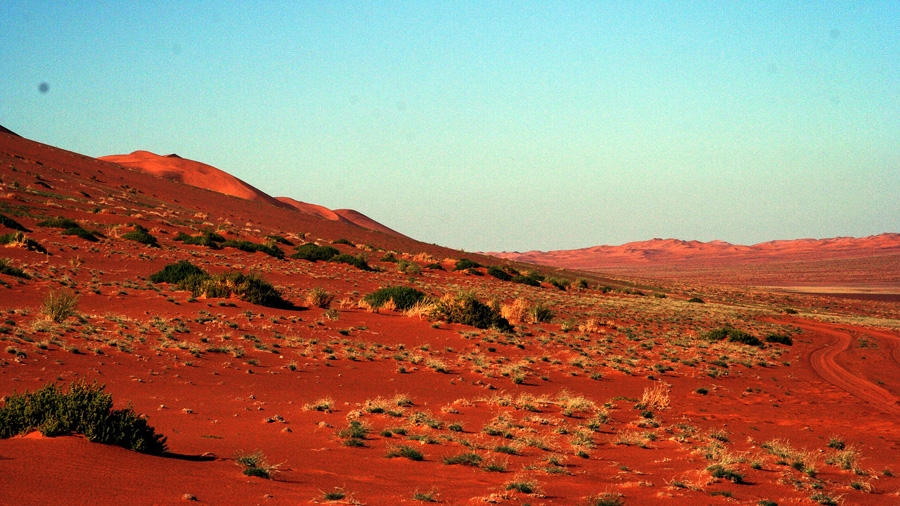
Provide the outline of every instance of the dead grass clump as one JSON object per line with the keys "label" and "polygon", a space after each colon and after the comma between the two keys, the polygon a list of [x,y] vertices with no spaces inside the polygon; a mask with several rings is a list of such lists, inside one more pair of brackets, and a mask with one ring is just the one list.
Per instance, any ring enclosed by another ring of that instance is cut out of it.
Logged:
{"label": "dead grass clump", "polygon": [[502,317],[507,319],[511,323],[515,324],[522,323],[529,309],[529,305],[527,301],[521,298],[517,298],[511,304],[501,304],[500,313]]}
{"label": "dead grass clump", "polygon": [[670,400],[668,387],[664,384],[658,383],[654,387],[645,389],[640,402],[635,406],[639,409],[650,412],[662,411],[668,408]]}
{"label": "dead grass clump", "polygon": [[42,312],[47,319],[55,323],[61,323],[71,316],[75,314],[75,309],[78,299],[77,295],[68,290],[62,290],[58,291],[50,290],[47,296],[42,303]]}
{"label": "dead grass clump", "polygon": [[306,301],[311,306],[324,309],[328,309],[335,297],[335,296],[321,287],[315,287],[307,293]]}
{"label": "dead grass clump", "polygon": [[304,405],[303,409],[307,411],[318,411],[327,413],[331,413],[334,408],[334,402],[333,398],[329,397],[325,397]]}
{"label": "dead grass clump", "polygon": [[562,390],[557,396],[557,400],[556,404],[560,407],[564,416],[572,417],[579,413],[588,413],[593,412],[596,408],[596,404],[592,401],[580,395],[577,396],[572,394],[565,390]]}

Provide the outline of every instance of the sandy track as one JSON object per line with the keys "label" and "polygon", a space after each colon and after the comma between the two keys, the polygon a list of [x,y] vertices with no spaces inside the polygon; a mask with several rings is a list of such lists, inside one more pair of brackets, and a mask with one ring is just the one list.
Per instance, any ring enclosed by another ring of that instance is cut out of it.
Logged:
{"label": "sandy track", "polygon": [[[812,352],[808,358],[810,365],[817,375],[829,383],[891,414],[900,415],[900,400],[888,391],[868,381],[853,375],[836,363],[835,357],[848,349],[851,342],[851,336],[848,332],[828,326],[814,323],[805,323],[796,325],[815,336],[820,336],[830,341]],[[900,365],[900,346],[895,346],[892,350],[892,356]]]}

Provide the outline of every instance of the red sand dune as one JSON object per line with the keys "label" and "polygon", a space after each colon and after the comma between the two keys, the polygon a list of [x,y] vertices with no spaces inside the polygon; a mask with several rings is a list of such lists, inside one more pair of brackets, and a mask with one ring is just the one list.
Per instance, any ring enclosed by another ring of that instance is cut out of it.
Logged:
{"label": "red sand dune", "polygon": [[266,202],[281,207],[285,204],[239,179],[219,169],[203,163],[183,158],[173,154],[162,156],[146,151],[139,150],[127,155],[111,155],[98,158],[127,167],[134,168],[174,181],[193,186],[203,188],[244,199]]}
{"label": "red sand dune", "polygon": [[312,214],[333,221],[338,221],[353,224],[370,230],[374,230],[399,237],[408,238],[408,237],[372,219],[357,211],[349,209],[345,209],[331,210],[323,206],[298,201],[289,197],[277,197],[277,200],[305,213]]}
{"label": "red sand dune", "polygon": [[[702,242],[671,239],[655,239],[616,246],[599,246],[570,250],[490,253],[491,255],[511,260],[565,268],[642,276],[676,278],[703,278],[732,284],[789,284],[796,282],[819,284],[834,282],[866,282],[863,276],[871,278],[874,268],[880,275],[867,281],[890,283],[900,282],[900,269],[896,269],[900,254],[900,233],[885,233],[862,238],[844,237],[821,239],[778,240],[751,245],[736,245],[721,241]],[[784,271],[791,271],[793,275],[784,276]],[[773,281],[775,277],[780,277],[781,283]]]}

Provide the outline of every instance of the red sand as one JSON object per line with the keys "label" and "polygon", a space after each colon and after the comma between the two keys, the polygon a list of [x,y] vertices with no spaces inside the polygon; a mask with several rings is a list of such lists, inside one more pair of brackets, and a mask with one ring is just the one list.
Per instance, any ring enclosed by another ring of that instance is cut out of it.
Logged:
{"label": "red sand", "polygon": [[[450,269],[461,253],[297,210],[216,194],[0,133],[0,213],[19,221],[50,255],[17,247],[0,247],[0,256],[33,276],[26,280],[1,273],[0,396],[86,378],[104,383],[119,407],[130,404],[167,438],[171,455],[160,458],[88,442],[80,436],[46,438],[29,435],[0,440],[0,504],[184,504],[309,504],[326,502],[322,493],[340,487],[350,494],[343,504],[416,504],[413,494],[433,491],[440,504],[589,504],[589,496],[618,493],[626,504],[756,504],[763,499],[785,504],[810,504],[826,496],[851,504],[889,504],[898,497],[900,355],[898,304],[673,281],[587,278],[592,285],[609,284],[618,290],[530,287]],[[470,287],[484,300],[508,304],[517,297],[547,305],[556,315],[551,323],[519,323],[513,335],[429,321],[389,311],[368,312],[355,306],[364,295],[385,285],[410,285],[436,296]],[[213,273],[231,269],[259,272],[299,307],[290,310],[267,308],[232,299],[196,299],[172,286],[148,284],[147,277],[169,263],[185,259]],[[348,239],[361,247],[337,245],[344,253],[366,253],[378,272],[365,272],[343,264],[284,259],[227,248],[215,250],[171,240],[179,232],[194,234],[210,226],[229,236],[257,242],[276,232],[292,241]],[[699,333],[728,324],[762,337],[771,331],[793,335],[794,344],[757,347],[702,341]],[[53,325],[40,312],[49,289],[78,291],[77,316]],[[279,467],[272,480],[244,476],[235,462],[236,452],[257,450]],[[94,243],[36,224],[51,216],[67,216],[107,237]],[[781,461],[762,446],[779,439],[808,452],[805,468]],[[636,405],[647,390],[659,386],[668,391],[670,402],[647,418]],[[837,438],[858,451],[856,471],[825,463],[837,454],[828,441]],[[360,447],[347,447],[338,432],[356,418],[373,429]],[[413,405],[391,407],[399,416],[367,412],[365,402],[405,393]],[[306,293],[316,286],[335,294],[334,314],[306,306]],[[143,223],[163,247],[152,248],[121,238],[132,222]],[[423,268],[421,274],[405,273],[364,244],[390,250]],[[384,456],[395,445],[409,445],[425,454],[422,462]],[[472,451],[485,459],[480,467],[445,464],[445,458]],[[712,476],[715,461],[744,476],[740,484]],[[584,411],[565,412],[565,393],[595,403]],[[326,396],[334,399],[333,413],[304,409]],[[509,486],[534,480],[537,492],[524,493]],[[502,473],[484,470],[486,461],[505,462]],[[575,279],[575,273],[546,269],[544,274]],[[498,260],[467,254],[487,265]],[[501,427],[505,434],[489,435],[489,427]],[[442,261],[446,271],[424,267]],[[685,302],[697,295],[707,304]]]}

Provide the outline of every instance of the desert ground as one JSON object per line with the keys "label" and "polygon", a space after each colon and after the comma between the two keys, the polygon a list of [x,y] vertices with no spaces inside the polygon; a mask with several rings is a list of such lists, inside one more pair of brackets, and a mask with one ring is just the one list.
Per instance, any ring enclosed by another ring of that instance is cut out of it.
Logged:
{"label": "desert ground", "polygon": [[[421,243],[351,210],[333,211],[286,197],[274,198],[219,170],[190,160],[139,153],[100,160],[0,132],[0,311],[0,410],[17,396],[53,384],[65,391],[75,384],[102,385],[120,410],[129,407],[165,438],[165,452],[147,453],[92,441],[78,432],[51,437],[33,429],[0,440],[0,505],[71,504],[492,504],[530,505],[696,504],[900,504],[900,403],[900,304],[890,296],[900,276],[895,234],[876,237],[847,255],[825,256],[806,243],[780,244],[777,263],[711,255],[676,272],[643,256],[645,265],[586,270],[589,264],[536,265],[535,258],[498,258]],[[248,275],[278,292],[275,304],[238,290],[226,273]],[[158,281],[157,272],[186,261],[210,277],[179,282]],[[332,261],[304,259],[302,252],[330,249],[337,251]],[[421,293],[413,304],[373,293]],[[472,311],[489,319],[465,320]]]}

